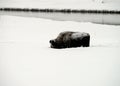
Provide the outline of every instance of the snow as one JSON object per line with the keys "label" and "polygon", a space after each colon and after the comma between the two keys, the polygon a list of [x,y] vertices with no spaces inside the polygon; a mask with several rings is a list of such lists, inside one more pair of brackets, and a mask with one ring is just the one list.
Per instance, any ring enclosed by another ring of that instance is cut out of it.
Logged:
{"label": "snow", "polygon": [[72,33],[71,38],[75,39],[76,38],[82,37],[89,36],[89,34],[84,32],[77,32],[73,34]]}
{"label": "snow", "polygon": [[33,17],[42,18],[55,20],[60,21],[70,21],[85,22],[90,22],[102,24],[118,25],[120,25],[120,15],[118,14],[113,14],[115,15],[111,14],[99,14],[85,13],[86,14],[82,13],[48,13],[34,12],[11,12],[7,11],[9,12],[1,11],[0,14],[3,15],[7,15],[18,16],[29,17]]}
{"label": "snow", "polygon": [[[0,0],[0,8],[18,8],[25,9],[23,8],[32,9],[57,9],[57,10],[61,9],[84,10],[104,10],[111,11],[111,10],[115,12],[116,11],[120,11],[120,0]],[[29,13],[25,12],[27,13],[19,12],[5,12],[1,11],[0,14],[2,14],[17,15],[36,17],[45,18],[58,20],[73,21],[85,22],[89,22],[105,24],[109,24],[120,25],[120,15],[118,14],[94,14],[90,13],[86,14],[76,13],[71,15],[71,13],[66,15],[67,14],[59,13],[45,13],[47,14],[39,12],[35,13],[27,12]]]}
{"label": "snow", "polygon": [[[46,19],[38,18],[26,17],[22,17],[10,16],[0,15],[0,86],[120,86],[120,52],[120,27],[119,25],[115,26],[116,25],[104,25],[98,24],[77,22],[67,21],[55,21]],[[50,47],[49,40],[55,38],[61,31],[72,31],[87,32],[90,34],[91,38],[90,43],[90,47],[86,48],[81,47],[77,48],[57,49],[51,49]]]}

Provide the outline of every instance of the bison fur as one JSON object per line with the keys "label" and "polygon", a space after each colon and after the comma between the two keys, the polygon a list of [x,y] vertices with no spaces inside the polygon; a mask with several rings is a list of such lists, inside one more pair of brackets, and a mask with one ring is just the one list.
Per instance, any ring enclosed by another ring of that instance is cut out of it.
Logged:
{"label": "bison fur", "polygon": [[67,31],[63,31],[65,32],[61,32],[56,39],[51,40],[49,41],[50,43],[50,47],[53,48],[59,48],[57,49],[64,48],[79,47],[83,46],[81,47],[89,47],[90,45],[90,37],[89,33],[81,32],[77,32]]}

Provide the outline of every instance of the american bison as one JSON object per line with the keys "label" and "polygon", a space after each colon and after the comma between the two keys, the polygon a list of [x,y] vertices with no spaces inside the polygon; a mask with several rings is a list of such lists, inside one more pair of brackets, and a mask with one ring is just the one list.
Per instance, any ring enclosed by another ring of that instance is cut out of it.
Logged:
{"label": "american bison", "polygon": [[89,33],[81,32],[76,32],[68,31],[64,31],[66,32],[61,32],[56,39],[55,39],[49,41],[51,45],[51,48],[59,48],[57,49],[64,48],[79,47],[83,46],[84,47],[89,47],[90,45],[90,37]]}

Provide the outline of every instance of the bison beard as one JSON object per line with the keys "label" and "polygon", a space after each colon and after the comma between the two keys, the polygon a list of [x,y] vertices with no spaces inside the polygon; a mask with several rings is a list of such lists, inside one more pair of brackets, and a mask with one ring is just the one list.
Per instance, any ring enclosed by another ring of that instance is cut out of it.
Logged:
{"label": "bison beard", "polygon": [[51,48],[59,48],[57,49],[64,48],[77,47],[81,47],[81,46],[85,47],[89,47],[90,43],[90,35],[88,33],[82,32],[83,33],[79,32],[65,31],[66,32],[61,32],[56,39],[50,40]]}

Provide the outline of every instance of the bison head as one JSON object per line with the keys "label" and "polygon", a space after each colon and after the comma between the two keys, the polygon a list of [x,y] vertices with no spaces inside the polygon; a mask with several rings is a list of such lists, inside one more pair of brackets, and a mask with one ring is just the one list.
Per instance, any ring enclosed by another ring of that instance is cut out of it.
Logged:
{"label": "bison head", "polygon": [[55,40],[51,40],[49,41],[51,45],[51,48],[65,48],[65,47],[64,43],[59,42]]}

